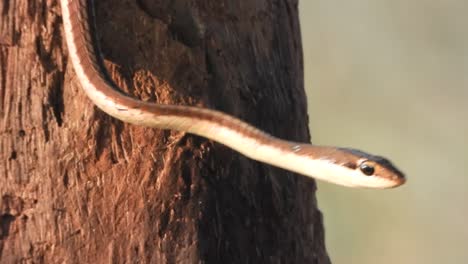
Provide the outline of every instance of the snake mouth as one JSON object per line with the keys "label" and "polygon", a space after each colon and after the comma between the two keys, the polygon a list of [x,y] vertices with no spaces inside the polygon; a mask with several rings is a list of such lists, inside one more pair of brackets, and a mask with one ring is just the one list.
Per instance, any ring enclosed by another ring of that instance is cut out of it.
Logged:
{"label": "snake mouth", "polygon": [[403,176],[398,176],[394,175],[393,177],[375,177],[373,181],[366,184],[360,186],[364,188],[379,189],[391,189],[396,188],[406,183],[406,178]]}
{"label": "snake mouth", "polygon": [[402,177],[398,179],[398,181],[397,185],[394,186],[396,187],[402,185],[407,181],[405,177]]}

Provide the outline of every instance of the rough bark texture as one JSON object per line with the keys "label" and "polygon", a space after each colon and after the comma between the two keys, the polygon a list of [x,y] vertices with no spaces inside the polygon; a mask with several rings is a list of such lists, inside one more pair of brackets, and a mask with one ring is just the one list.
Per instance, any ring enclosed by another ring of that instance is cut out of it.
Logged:
{"label": "rough bark texture", "polygon": [[[132,126],[109,117],[94,106],[80,88],[68,59],[58,0],[36,0],[24,1],[2,0],[0,7],[0,263],[329,263],[324,244],[322,220],[316,205],[314,181],[250,160],[216,143],[184,133]],[[101,47],[110,73],[123,90],[143,100],[199,106],[221,110],[241,118],[279,137],[307,142],[309,138],[305,96],[303,86],[302,54],[297,0],[159,0],[99,0],[97,4],[97,25]]]}

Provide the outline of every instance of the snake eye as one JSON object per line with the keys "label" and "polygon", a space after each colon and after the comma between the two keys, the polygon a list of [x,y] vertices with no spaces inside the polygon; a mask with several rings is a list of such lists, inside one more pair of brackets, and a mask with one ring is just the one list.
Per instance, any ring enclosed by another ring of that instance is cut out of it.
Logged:
{"label": "snake eye", "polygon": [[361,162],[360,169],[365,175],[370,176],[374,174],[375,170],[374,166],[371,164],[367,162],[363,162],[362,164]]}

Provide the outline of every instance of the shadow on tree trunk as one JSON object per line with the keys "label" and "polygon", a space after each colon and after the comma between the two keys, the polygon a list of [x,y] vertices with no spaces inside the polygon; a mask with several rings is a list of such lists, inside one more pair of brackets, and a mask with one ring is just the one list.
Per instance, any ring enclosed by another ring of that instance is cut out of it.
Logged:
{"label": "shadow on tree trunk", "polygon": [[[253,161],[211,141],[185,133],[137,127],[116,120],[97,109],[81,90],[69,61],[62,30],[59,1],[1,1],[0,55],[0,263],[235,263],[330,263],[325,249],[322,220],[315,197],[315,183],[309,179]],[[102,1],[97,2],[97,33],[107,68],[114,81],[127,93],[142,100],[170,104],[194,105],[219,110],[240,118],[278,137],[305,142],[309,141],[307,109],[303,85],[302,53],[297,0],[209,1]]]}

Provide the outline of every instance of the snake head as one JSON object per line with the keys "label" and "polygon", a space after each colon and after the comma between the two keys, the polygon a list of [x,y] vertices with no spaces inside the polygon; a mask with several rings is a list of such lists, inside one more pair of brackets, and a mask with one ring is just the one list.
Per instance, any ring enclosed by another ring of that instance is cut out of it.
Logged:
{"label": "snake head", "polygon": [[351,187],[372,188],[378,189],[393,188],[404,184],[406,180],[405,175],[398,169],[387,159],[383,157],[370,154],[359,150],[348,148],[342,148],[323,146],[319,146],[308,144],[295,144],[289,146],[288,150],[294,154],[286,152],[281,161],[285,168],[310,177],[340,185]]}
{"label": "snake head", "polygon": [[354,171],[354,177],[359,178],[363,187],[368,187],[381,186],[381,188],[393,188],[401,185],[406,182],[406,178],[403,172],[402,172],[389,160],[381,156],[373,155],[359,150],[348,148],[339,148],[338,150],[343,152],[348,159],[349,160],[342,165]]}

